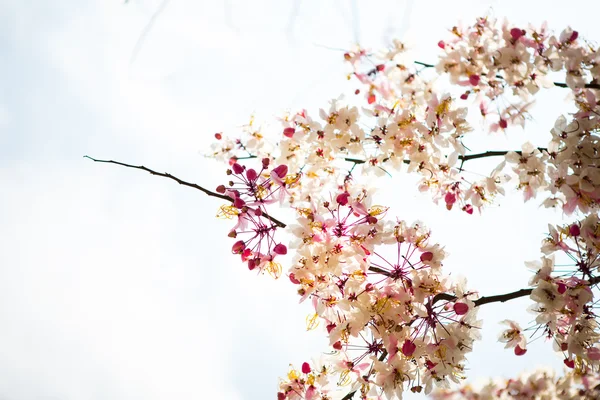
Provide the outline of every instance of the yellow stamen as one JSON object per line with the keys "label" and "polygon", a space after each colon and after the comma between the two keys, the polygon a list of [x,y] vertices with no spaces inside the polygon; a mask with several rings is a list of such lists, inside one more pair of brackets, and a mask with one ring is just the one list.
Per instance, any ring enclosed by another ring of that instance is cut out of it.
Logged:
{"label": "yellow stamen", "polygon": [[240,210],[232,205],[224,205],[220,206],[219,211],[216,216],[217,218],[224,219],[232,219],[240,214]]}
{"label": "yellow stamen", "polygon": [[315,313],[315,314],[307,316],[306,320],[307,326],[307,331],[313,330],[317,328],[320,322],[318,318],[319,318],[318,314]]}

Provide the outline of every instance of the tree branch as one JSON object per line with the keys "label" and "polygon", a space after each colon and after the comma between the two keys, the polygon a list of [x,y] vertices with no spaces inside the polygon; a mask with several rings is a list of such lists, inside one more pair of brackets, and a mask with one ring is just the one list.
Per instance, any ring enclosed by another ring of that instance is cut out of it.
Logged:
{"label": "tree branch", "polygon": [[[484,296],[474,301],[475,307],[480,306],[486,304],[497,302],[505,302],[517,298],[521,297],[528,296],[533,292],[533,288],[527,288],[504,294],[488,296]],[[440,293],[433,297],[432,304],[442,300],[453,301],[457,299],[457,297],[453,295],[446,293]],[[590,277],[588,286],[592,286],[600,283],[600,275],[595,277],[591,278]]]}
{"label": "tree branch", "polygon": [[[105,160],[95,159],[86,155],[84,158],[87,158],[95,162],[104,163],[109,163],[131,168],[143,170],[153,175],[159,176],[171,179],[182,185],[190,187],[201,191],[207,195],[213,197],[219,198],[230,202],[234,201],[228,196],[208,190],[194,183],[187,182],[180,179],[168,173],[160,173],[143,166],[137,166],[111,160]],[[286,227],[286,224],[271,216],[266,213],[261,214],[269,220],[279,227],[284,228]]]}
{"label": "tree branch", "polygon": [[[462,168],[462,164],[467,161],[477,159],[489,157],[503,156],[512,151],[509,150],[501,150],[499,151],[489,151],[481,153],[477,153],[465,155],[458,156],[458,160],[461,161],[461,170]],[[364,160],[352,158],[344,158],[344,161],[351,162],[355,164],[362,164],[367,162],[369,160]],[[540,151],[547,151],[547,148],[538,147],[537,149]],[[406,164],[410,164],[411,160],[402,160]],[[518,154],[522,154],[521,150],[513,151]]]}
{"label": "tree branch", "polygon": [[[433,68],[436,66],[435,65],[422,62],[418,61],[414,61],[414,64],[420,65],[424,67],[425,68]],[[585,88],[598,89],[600,89],[600,84],[598,83],[589,83],[584,85]],[[566,83],[558,82],[553,82],[554,86],[562,88],[568,88],[568,86]],[[505,78],[500,75],[496,75],[497,79],[498,78],[504,79]]]}

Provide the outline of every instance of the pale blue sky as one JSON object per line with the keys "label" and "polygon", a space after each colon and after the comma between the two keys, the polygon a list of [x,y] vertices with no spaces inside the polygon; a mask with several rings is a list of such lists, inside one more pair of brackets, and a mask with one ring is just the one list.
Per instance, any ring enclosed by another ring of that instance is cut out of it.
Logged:
{"label": "pale blue sky", "polygon": [[[578,1],[576,7],[557,1],[414,2],[412,6],[403,1],[357,2],[360,16],[355,26],[349,1],[298,1],[293,24],[289,19],[295,1],[206,1],[172,0],[153,28],[133,64],[130,60],[137,38],[159,3],[155,0],[107,1],[5,1],[0,6],[0,197],[0,399],[222,399],[243,400],[273,398],[278,376],[285,375],[289,363],[299,364],[325,349],[324,334],[304,331],[307,308],[298,306],[293,286],[285,279],[276,282],[250,273],[229,252],[228,223],[214,219],[219,201],[148,174],[84,160],[83,155],[143,164],[213,188],[224,180],[223,167],[203,158],[215,131],[230,130],[246,122],[253,110],[268,117],[290,107],[318,108],[347,88],[341,53],[321,47],[348,48],[357,37],[367,45],[385,45],[392,34],[411,39],[422,61],[435,61],[435,43],[462,17],[467,22],[490,11],[520,23],[548,20],[557,31],[569,23],[589,39],[600,39],[597,1]],[[484,294],[509,291],[525,286],[529,276],[522,262],[537,257],[549,213],[531,219],[538,211],[535,204],[521,205],[518,195],[487,211],[483,217],[448,212],[423,200],[412,186],[403,186],[399,177],[380,196],[401,219],[424,221],[451,255],[445,266],[454,274],[461,273]],[[532,318],[523,311],[526,299],[507,304],[487,306],[480,311],[485,322],[484,337],[470,357],[470,376],[507,375],[545,362],[559,368],[562,361],[547,349],[551,346],[538,340],[519,361],[496,341],[499,320],[510,316],[525,324]],[[530,133],[536,139],[551,127],[567,93],[556,89],[539,105]],[[505,145],[518,145],[524,134],[516,132]]]}

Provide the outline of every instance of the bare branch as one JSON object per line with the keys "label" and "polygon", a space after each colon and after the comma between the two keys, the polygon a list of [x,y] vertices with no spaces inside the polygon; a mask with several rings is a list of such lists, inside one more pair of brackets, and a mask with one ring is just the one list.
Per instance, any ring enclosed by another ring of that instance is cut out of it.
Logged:
{"label": "bare branch", "polygon": [[[159,176],[171,179],[182,185],[190,187],[201,191],[207,195],[213,197],[219,198],[230,202],[234,201],[228,196],[219,193],[213,192],[198,185],[197,184],[184,181],[168,173],[163,173],[157,172],[148,168],[144,166],[137,166],[111,160],[105,160],[95,159],[86,155],[84,158],[87,158],[95,162],[104,163],[109,163],[131,168],[143,170],[153,175]],[[278,226],[278,227],[285,228],[286,224],[271,216],[266,213],[261,214],[269,220]]]}

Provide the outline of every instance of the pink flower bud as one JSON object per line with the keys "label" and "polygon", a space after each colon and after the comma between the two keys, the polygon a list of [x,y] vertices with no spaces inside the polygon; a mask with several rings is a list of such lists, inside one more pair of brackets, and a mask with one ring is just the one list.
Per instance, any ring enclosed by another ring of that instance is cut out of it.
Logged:
{"label": "pink flower bud", "polygon": [[423,262],[428,262],[432,260],[433,258],[433,253],[428,251],[421,254],[420,259]]}
{"label": "pink flower bud", "polygon": [[249,271],[250,270],[252,270],[256,268],[257,264],[257,259],[249,259],[247,263]]}
{"label": "pink flower bud", "polygon": [[444,49],[445,49],[445,45],[446,45],[444,41],[440,40],[437,45],[438,45],[439,48]]}
{"label": "pink flower bud", "polygon": [[237,162],[232,165],[232,168],[235,174],[240,174],[244,171],[244,167],[237,163]]}
{"label": "pink flower bud", "polygon": [[580,235],[580,229],[578,225],[576,224],[572,224],[569,228],[569,232],[571,236],[576,237]]}
{"label": "pink flower bud", "polygon": [[336,324],[334,323],[329,323],[326,327],[328,334],[331,333],[332,330],[336,328]]}
{"label": "pink flower bud", "polygon": [[501,118],[498,123],[500,128],[505,129],[506,129],[508,125],[507,121]]}
{"label": "pink flower bud", "polygon": [[245,205],[245,201],[239,197],[235,199],[233,203],[236,208],[240,209]]}
{"label": "pink flower bud", "polygon": [[257,172],[253,169],[248,169],[246,172],[246,176],[248,180],[253,181],[258,177],[258,176]]}
{"label": "pink flower bud", "polygon": [[336,196],[336,202],[341,205],[344,206],[348,204],[349,193],[345,192],[340,194]]}
{"label": "pink flower bud", "polygon": [[578,37],[578,31],[573,31],[570,38],[569,39],[570,43],[571,42],[575,41]]}
{"label": "pink flower bud", "polygon": [[333,348],[337,350],[341,350],[342,349],[342,345],[340,341],[338,341],[333,344]]}
{"label": "pink flower bud", "polygon": [[292,138],[295,132],[295,129],[292,127],[288,127],[284,129],[283,134],[285,136],[289,138]]}
{"label": "pink flower bud", "polygon": [[430,360],[426,360],[425,364],[428,370],[430,370],[434,368],[439,364],[437,363],[435,363]]}
{"label": "pink flower bud", "polygon": [[467,91],[461,95],[460,98],[460,99],[465,100],[467,100],[470,94],[470,91]]}
{"label": "pink flower bud", "polygon": [[280,243],[280,244],[275,245],[273,249],[273,252],[279,255],[283,255],[287,254],[287,247],[284,245]]}
{"label": "pink flower bud", "polygon": [[242,261],[245,261],[249,259],[252,255],[252,250],[249,248],[245,248],[242,253],[241,256]]}
{"label": "pink flower bud", "polygon": [[462,315],[466,314],[469,310],[469,306],[467,304],[458,302],[454,304],[453,308],[456,314],[458,315]]}
{"label": "pink flower bud", "polygon": [[368,98],[367,99],[368,104],[372,104],[376,101],[376,97],[375,94],[371,94],[373,93],[369,94]]}
{"label": "pink flower bud", "polygon": [[477,86],[479,84],[480,80],[480,76],[478,75],[470,75],[469,77],[469,81],[472,86]]}
{"label": "pink flower bud", "polygon": [[222,134],[220,133],[215,133],[214,136],[217,140],[221,140],[222,138]]}
{"label": "pink flower bud", "polygon": [[226,190],[225,186],[224,185],[220,185],[216,188],[216,192],[222,194],[224,194]]}
{"label": "pink flower bud", "polygon": [[272,172],[273,172],[281,179],[282,179],[287,175],[288,169],[287,165],[283,164],[282,164],[273,169]]}
{"label": "pink flower bud", "polygon": [[255,215],[260,217],[260,215],[261,217],[263,213],[261,209],[260,208],[256,208],[254,211]]}
{"label": "pink flower bud", "polygon": [[412,341],[408,340],[404,340],[406,341],[404,342],[401,350],[404,355],[408,357],[412,356],[412,355],[416,349],[416,345]]}
{"label": "pink flower bud", "polygon": [[281,392],[278,392],[277,396],[277,400],[285,400],[286,398],[286,394]]}
{"label": "pink flower bud", "polygon": [[302,365],[302,373],[307,374],[309,374],[311,371],[310,365],[306,362],[305,361]]}
{"label": "pink flower bud", "polygon": [[232,253],[235,254],[241,254],[245,248],[246,246],[244,242],[245,241],[240,240],[240,241],[235,242],[233,246],[232,247]]}
{"label": "pink flower bud", "polygon": [[514,354],[518,356],[524,355],[527,351],[527,350],[522,348],[518,345],[517,345],[514,350]]}
{"label": "pink flower bud", "polygon": [[470,215],[474,214],[473,213],[473,206],[469,204],[467,204],[461,209],[466,212]]}
{"label": "pink flower bud", "polygon": [[262,164],[263,168],[267,168],[268,167],[270,163],[270,159],[268,158],[263,158],[262,160]]}
{"label": "pink flower bud", "polygon": [[456,196],[455,194],[451,192],[447,192],[445,195],[444,200],[446,203],[446,204],[451,205],[455,203],[456,201]]}
{"label": "pink flower bud", "polygon": [[521,37],[525,35],[526,32],[524,30],[517,28],[512,28],[510,32],[511,35],[514,41],[518,40]]}
{"label": "pink flower bud", "polygon": [[385,69],[385,65],[384,64],[380,64],[376,66],[377,71],[383,71]]}
{"label": "pink flower bud", "polygon": [[567,288],[565,284],[563,283],[559,283],[558,286],[557,290],[560,294],[564,294]]}
{"label": "pink flower bud", "polygon": [[574,362],[574,360],[565,359],[564,362],[565,365],[570,368],[573,369],[575,365]]}

